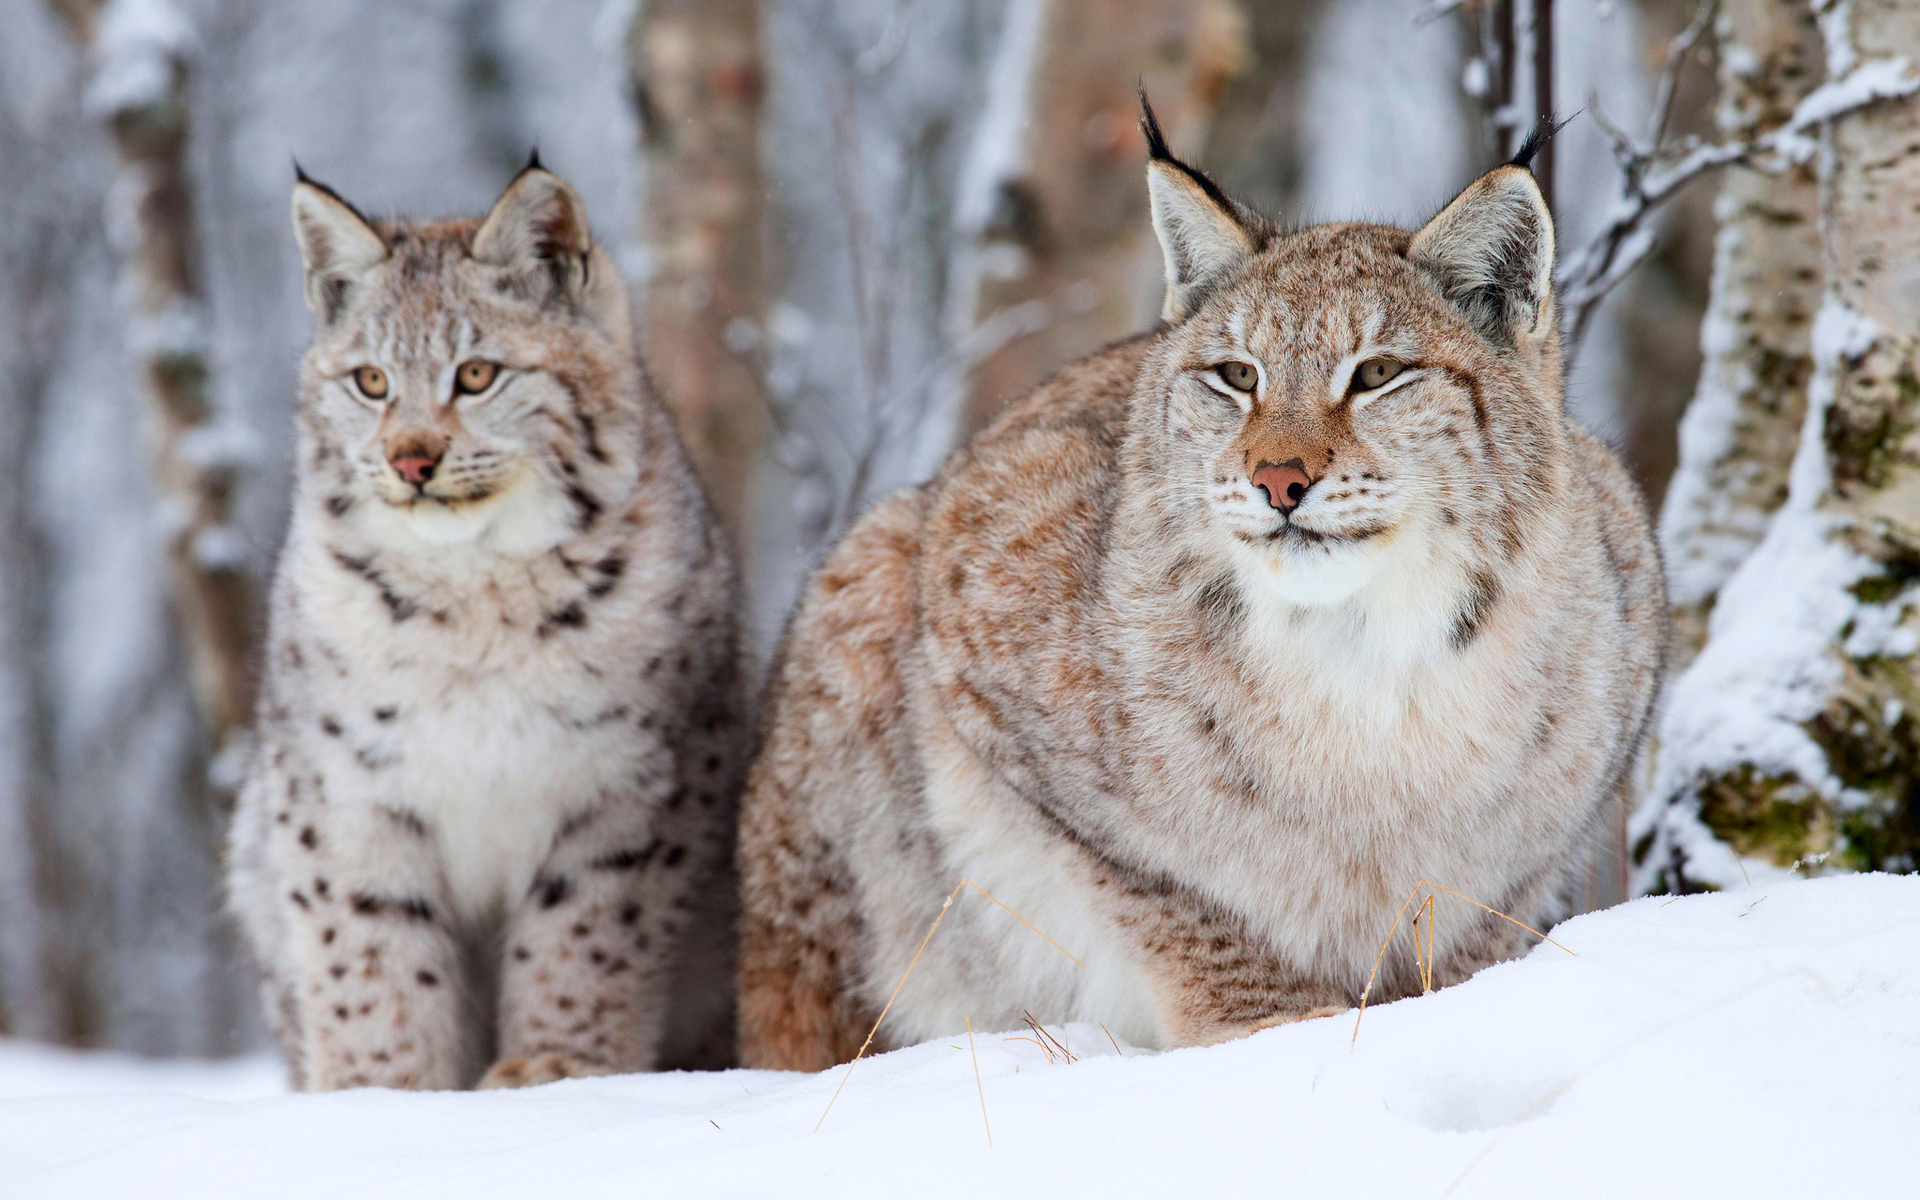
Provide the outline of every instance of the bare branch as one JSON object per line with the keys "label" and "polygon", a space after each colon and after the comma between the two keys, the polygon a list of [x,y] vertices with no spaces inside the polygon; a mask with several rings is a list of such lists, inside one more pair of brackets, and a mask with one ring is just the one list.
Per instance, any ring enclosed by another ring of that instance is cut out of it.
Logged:
{"label": "bare branch", "polygon": [[1732,163],[1770,171],[1805,162],[1817,147],[1807,133],[1813,127],[1876,102],[1920,92],[1920,77],[1911,73],[1904,59],[1878,60],[1858,66],[1844,78],[1826,83],[1804,98],[1786,123],[1756,138],[1719,144],[1660,145],[1658,138],[1666,126],[1679,69],[1711,19],[1718,0],[1707,0],[1690,26],[1672,42],[1654,119],[1655,143],[1642,148],[1594,107],[1595,115],[1613,146],[1623,174],[1622,194],[1601,230],[1579,251],[1566,258],[1555,282],[1561,298],[1567,362],[1572,362],[1600,301],[1653,249],[1654,235],[1646,226],[1651,213],[1697,177]]}

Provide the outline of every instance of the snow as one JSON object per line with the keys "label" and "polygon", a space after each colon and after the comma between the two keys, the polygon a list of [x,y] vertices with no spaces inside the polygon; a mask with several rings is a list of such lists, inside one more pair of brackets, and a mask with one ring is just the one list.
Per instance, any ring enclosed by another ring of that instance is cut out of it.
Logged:
{"label": "snow", "polygon": [[86,103],[91,112],[109,114],[160,104],[167,99],[173,87],[177,61],[191,51],[194,45],[193,31],[181,14],[166,0],[111,0],[100,14],[94,41],[97,70],[86,91]]}
{"label": "snow", "polygon": [[965,1033],[860,1062],[818,1132],[813,1129],[845,1071],[813,1075],[739,1071],[572,1081],[515,1093],[281,1095],[260,1061],[189,1068],[0,1043],[0,1152],[11,1197],[272,1195],[278,1197],[473,1195],[925,1196],[1278,1194],[1308,1196],[1614,1197],[1645,1192],[1714,1196],[1907,1195],[1920,1076],[1920,878],[1872,875],[1785,882],[1714,895],[1645,899],[1562,923],[1553,936],[1577,954],[1546,946],[1433,995],[1368,1009],[1355,1042],[1352,1015],[1279,1028],[1221,1046],[1156,1054],[1113,1047],[1096,1025],[1055,1029],[1079,1060],[1049,1063],[1035,1043],[976,1032],[979,1084]]}

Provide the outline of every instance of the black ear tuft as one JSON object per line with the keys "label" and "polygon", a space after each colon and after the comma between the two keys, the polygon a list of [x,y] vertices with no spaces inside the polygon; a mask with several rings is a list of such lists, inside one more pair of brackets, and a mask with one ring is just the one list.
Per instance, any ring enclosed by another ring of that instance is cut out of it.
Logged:
{"label": "black ear tuft", "polygon": [[306,173],[297,160],[293,158],[292,162],[295,172],[297,185],[305,185],[316,190],[344,207],[352,214],[370,227],[372,223],[359,209],[329,185],[314,178]]}
{"label": "black ear tuft", "polygon": [[1178,162],[1171,153],[1142,83],[1136,85],[1142,111],[1142,120],[1141,127],[1147,142],[1148,153],[1150,159],[1172,162]]}
{"label": "black ear tuft", "polygon": [[1163,162],[1176,169],[1187,177],[1221,208],[1231,213],[1238,213],[1238,208],[1215,182],[1198,169],[1177,158],[1171,152],[1143,85],[1139,85],[1137,89],[1142,109],[1142,131],[1146,138],[1150,161]]}
{"label": "black ear tuft", "polygon": [[1556,123],[1550,117],[1531,131],[1513,156],[1505,165],[1531,170],[1533,160],[1548,141],[1580,114],[1576,113]]}
{"label": "black ear tuft", "polygon": [[537,144],[530,149],[530,154],[526,164],[522,169],[522,172],[534,170],[545,169],[540,159]]}

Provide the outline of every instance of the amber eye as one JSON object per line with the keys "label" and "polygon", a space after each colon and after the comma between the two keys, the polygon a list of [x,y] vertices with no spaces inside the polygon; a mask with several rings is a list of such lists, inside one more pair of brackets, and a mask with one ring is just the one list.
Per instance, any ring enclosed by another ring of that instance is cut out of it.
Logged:
{"label": "amber eye", "polygon": [[1400,374],[1405,368],[1405,364],[1389,358],[1373,358],[1363,361],[1356,367],[1353,377],[1353,390],[1364,391],[1379,388]]}
{"label": "amber eye", "polygon": [[1258,371],[1252,364],[1236,361],[1230,361],[1218,365],[1215,369],[1218,376],[1231,387],[1239,391],[1251,393],[1256,389],[1259,378]]}
{"label": "amber eye", "polygon": [[457,393],[469,395],[481,393],[491,386],[497,375],[499,368],[498,364],[484,360],[467,360],[459,365],[456,371],[455,386]]}
{"label": "amber eye", "polygon": [[352,374],[356,386],[363,396],[376,400],[387,398],[389,390],[389,383],[385,371],[375,366],[365,365],[355,369]]}

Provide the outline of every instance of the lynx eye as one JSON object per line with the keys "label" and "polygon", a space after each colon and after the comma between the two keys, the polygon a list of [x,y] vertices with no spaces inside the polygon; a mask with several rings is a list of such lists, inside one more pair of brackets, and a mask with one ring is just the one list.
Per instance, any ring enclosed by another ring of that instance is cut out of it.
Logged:
{"label": "lynx eye", "polygon": [[1392,359],[1378,357],[1362,361],[1356,368],[1353,375],[1353,390],[1364,391],[1379,388],[1400,374],[1405,368],[1405,364]]}
{"label": "lynx eye", "polygon": [[498,374],[499,364],[484,360],[467,360],[457,367],[455,379],[456,393],[468,395],[484,392],[494,381]]}
{"label": "lynx eye", "polygon": [[1259,377],[1257,369],[1251,364],[1238,361],[1229,361],[1215,366],[1216,373],[1223,382],[1238,391],[1252,393],[1257,386]]}
{"label": "lynx eye", "polygon": [[389,382],[385,373],[381,368],[370,365],[363,365],[352,372],[354,383],[363,396],[369,399],[379,400],[387,397],[389,390]]}

